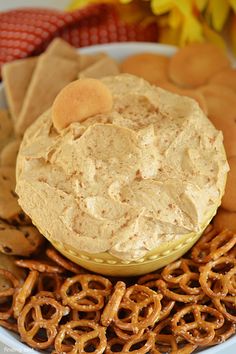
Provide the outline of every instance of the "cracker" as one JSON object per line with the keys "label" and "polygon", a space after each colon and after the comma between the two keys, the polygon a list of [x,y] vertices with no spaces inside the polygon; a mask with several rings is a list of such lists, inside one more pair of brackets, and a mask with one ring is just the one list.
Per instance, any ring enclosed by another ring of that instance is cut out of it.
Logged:
{"label": "cracker", "polygon": [[225,229],[231,230],[232,232],[236,233],[236,213],[225,210],[221,208],[219,208],[217,212],[217,214],[213,220],[213,224],[215,228],[217,231],[221,231]]}
{"label": "cracker", "polygon": [[11,167],[2,167],[4,166],[0,167],[0,218],[8,220],[14,219],[18,218],[18,216],[22,211],[18,203],[18,198],[15,192],[15,168]]}
{"label": "cracker", "polygon": [[9,166],[15,167],[18,153],[21,141],[20,139],[16,139],[14,140],[9,142],[2,150],[0,154],[0,165],[3,166]]}
{"label": "cracker", "polygon": [[222,130],[224,137],[224,145],[226,150],[227,156],[236,155],[236,126],[234,109],[231,109],[234,107],[236,100],[236,93],[229,88],[218,85],[209,84],[199,89],[203,95],[206,101],[208,110],[208,115],[210,119],[217,129]]}
{"label": "cracker", "polygon": [[204,84],[213,76],[218,72],[230,66],[230,62],[223,50],[210,43],[194,43],[183,48],[177,51],[176,54],[171,57],[170,60],[168,72],[169,77],[173,82],[181,87],[191,88],[200,86]]}
{"label": "cracker", "polygon": [[52,120],[55,127],[58,131],[65,128],[69,125],[74,122],[81,122],[94,115],[99,114],[105,113],[110,111],[112,107],[112,96],[108,88],[100,81],[95,79],[89,78],[77,80],[68,85],[59,93],[54,102],[52,108]]}
{"label": "cracker", "polygon": [[207,104],[205,99],[203,95],[200,91],[191,89],[184,89],[177,86],[169,82],[162,82],[159,86],[164,89],[173,93],[174,93],[178,94],[182,96],[186,96],[192,98],[196,101],[197,101],[199,105],[203,112],[207,115],[208,113]]}
{"label": "cracker", "polygon": [[230,170],[228,174],[227,179],[225,191],[225,193],[222,199],[222,203],[221,206],[229,211],[236,212],[236,156],[234,156],[228,158],[228,162],[230,167]]}
{"label": "cracker", "polygon": [[106,53],[100,52],[101,53],[92,54],[94,55],[89,55],[85,54],[79,55],[79,70],[82,71],[90,66],[104,58],[108,57]]}
{"label": "cracker", "polygon": [[43,243],[45,239],[34,226],[20,226],[16,227],[5,222],[0,220],[0,250],[1,252],[9,255],[28,256],[38,251]]}
{"label": "cracker", "polygon": [[86,78],[84,77],[98,79],[107,76],[118,75],[119,73],[119,68],[117,64],[113,59],[109,57],[105,57],[90,66],[79,73],[78,78]]}
{"label": "cracker", "polygon": [[49,45],[45,53],[48,55],[51,55],[60,57],[74,61],[78,62],[78,54],[75,48],[72,46],[67,42],[60,38],[55,38]]}
{"label": "cracker", "polygon": [[51,106],[55,98],[61,89],[76,78],[78,71],[78,63],[64,58],[44,54],[39,57],[37,66],[35,70],[23,104],[22,110],[15,126],[15,130],[18,135],[22,135],[29,126],[45,111]]}
{"label": "cracker", "polygon": [[159,84],[162,82],[167,80],[167,73],[169,62],[169,58],[165,56],[157,54],[146,53],[143,53],[130,56],[123,61],[120,66],[121,72],[126,73],[132,74],[142,78],[146,80],[153,84]]}
{"label": "cracker", "polygon": [[7,143],[11,137],[11,136],[13,132],[13,125],[8,111],[3,109],[0,109],[0,152],[2,149]]}
{"label": "cracker", "polygon": [[219,72],[210,79],[210,83],[220,85],[226,86],[234,91],[236,91],[236,69],[232,68],[228,68]]}
{"label": "cracker", "polygon": [[34,58],[30,58],[18,60],[5,64],[2,69],[2,75],[4,82],[4,86],[6,94],[8,104],[13,120],[16,121],[20,113],[23,103],[29,84],[37,63],[38,58],[36,57]]}

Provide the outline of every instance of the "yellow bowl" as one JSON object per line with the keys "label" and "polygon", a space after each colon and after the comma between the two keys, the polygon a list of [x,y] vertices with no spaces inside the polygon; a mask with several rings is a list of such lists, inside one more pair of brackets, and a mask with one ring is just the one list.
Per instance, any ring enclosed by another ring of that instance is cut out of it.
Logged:
{"label": "yellow bowl", "polygon": [[81,266],[91,271],[105,275],[114,276],[137,276],[151,272],[161,268],[179,258],[189,250],[194,245],[201,235],[216,213],[217,206],[207,219],[207,222],[202,225],[201,230],[197,233],[190,233],[182,236],[176,241],[166,242],[146,254],[144,257],[134,261],[123,261],[109,254],[108,252],[95,254],[91,254],[79,251],[65,244],[55,240],[49,239],[55,248],[66,257]]}

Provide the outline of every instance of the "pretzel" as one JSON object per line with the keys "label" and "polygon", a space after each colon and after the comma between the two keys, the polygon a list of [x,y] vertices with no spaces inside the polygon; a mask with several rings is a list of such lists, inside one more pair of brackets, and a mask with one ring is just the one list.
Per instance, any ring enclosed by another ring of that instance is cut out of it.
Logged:
{"label": "pretzel", "polygon": [[190,294],[187,293],[176,284],[171,284],[166,282],[162,280],[157,280],[157,285],[162,294],[169,299],[180,302],[187,303],[193,302],[195,303],[202,299],[205,295],[200,293],[198,295]]}
{"label": "pretzel", "polygon": [[225,255],[231,257],[235,259],[236,259],[236,246],[235,246]]}
{"label": "pretzel", "polygon": [[31,294],[33,290],[38,279],[38,274],[40,274],[36,271],[30,271],[25,281],[21,287],[21,288],[18,289],[14,298],[13,309],[15,318],[19,318],[18,317],[25,304],[27,299]]}
{"label": "pretzel", "polygon": [[215,330],[215,336],[212,342],[207,345],[214,345],[219,344],[224,342],[234,334],[235,334],[236,330],[236,324],[225,320],[225,321],[222,327],[218,329]]}
{"label": "pretzel", "polygon": [[159,289],[156,288],[156,280],[158,280],[162,279],[162,277],[160,273],[150,273],[152,274],[147,274],[138,279],[138,280],[137,284],[146,286],[150,288],[155,291]]}
{"label": "pretzel", "polygon": [[56,273],[39,273],[37,288],[38,291],[47,291],[57,293],[55,294],[59,295],[60,289],[64,279],[60,274]]}
{"label": "pretzel", "polygon": [[229,295],[222,298],[212,298],[212,301],[216,309],[221,313],[222,313],[227,320],[236,324],[236,300],[235,295],[231,296]]}
{"label": "pretzel", "polygon": [[78,274],[83,272],[82,268],[78,266],[74,263],[65,258],[58,252],[53,248],[49,247],[46,251],[47,256],[57,264],[61,267],[73,273]]}
{"label": "pretzel", "polygon": [[[103,354],[106,347],[107,342],[105,332],[105,328],[91,321],[83,320],[79,321],[72,321],[62,326],[59,332],[56,337],[55,342],[55,346],[56,352],[61,353],[68,352],[71,354],[84,353],[88,353],[87,349],[91,346],[93,347],[93,354]],[[70,339],[75,343],[71,344]]]}
{"label": "pretzel", "polygon": [[115,326],[113,326],[113,329],[115,333],[118,338],[123,340],[126,341],[132,340],[133,338],[137,338],[142,336],[144,334],[145,328],[141,329],[138,333],[135,333],[132,331],[123,330]]}
{"label": "pretzel", "polygon": [[11,322],[8,320],[0,320],[0,326],[1,326],[9,330],[18,334],[19,333],[18,331],[18,327],[16,322]]}
{"label": "pretzel", "polygon": [[0,320],[8,320],[11,316],[13,313],[12,299],[14,295],[16,290],[19,286],[19,280],[10,272],[4,269],[0,269],[0,276],[4,277],[9,285],[5,285],[6,289],[1,291],[0,292],[0,297],[1,301],[0,306]]}
{"label": "pretzel", "polygon": [[[33,348],[41,349],[45,349],[51,346],[57,334],[57,330],[59,322],[63,316],[68,315],[68,308],[62,306],[61,304],[51,297],[37,297],[33,296],[28,304],[25,305],[18,318],[18,327],[21,339]],[[46,333],[42,338],[41,332],[43,328]]]}
{"label": "pretzel", "polygon": [[[77,275],[73,277],[66,280],[62,286],[60,291],[63,302],[65,305],[69,305],[73,309],[79,311],[86,312],[97,311],[103,308],[104,302],[105,297],[109,295],[112,289],[112,285],[110,281],[102,276],[89,274],[85,274],[81,275]],[[90,303],[83,303],[84,299],[88,299],[89,297]],[[73,291],[71,295],[70,294],[71,291]],[[76,285],[78,287],[76,290]]]}
{"label": "pretzel", "polygon": [[106,327],[107,327],[113,322],[115,315],[118,311],[121,302],[126,290],[126,286],[124,282],[120,281],[118,281],[114,287],[114,291],[106,306],[103,311],[101,318],[101,324]]}
{"label": "pretzel", "polygon": [[20,267],[27,268],[31,270],[35,270],[42,273],[46,272],[47,273],[63,273],[64,271],[64,269],[63,268],[56,265],[52,265],[43,261],[24,259],[20,259],[15,261],[16,265],[17,265]]}
{"label": "pretzel", "polygon": [[57,300],[57,297],[55,293],[48,291],[41,291],[37,293],[33,296],[36,298],[42,298],[49,297]]}
{"label": "pretzel", "polygon": [[162,274],[163,279],[167,282],[173,283],[174,284],[178,284],[183,291],[188,294],[198,295],[201,293],[201,289],[200,285],[197,287],[191,287],[191,282],[195,282],[194,283],[198,282],[199,278],[198,265],[197,265],[191,260],[182,258],[182,259],[176,261],[168,265],[163,269]]}
{"label": "pretzel", "polygon": [[152,353],[152,354],[167,353],[189,353],[189,354],[193,352],[197,347],[197,345],[194,345],[185,341],[186,340],[179,340],[173,333],[171,327],[171,319],[169,318],[158,323],[156,327],[152,330],[155,334],[155,348]]}
{"label": "pretzel", "polygon": [[[155,338],[155,334],[152,332],[148,332],[141,336],[137,336],[128,341],[125,341],[119,338],[114,338],[108,341],[105,353],[106,354],[120,353],[145,354],[150,353],[150,350],[152,350],[154,346]],[[137,348],[136,350],[132,348]]]}
{"label": "pretzel", "polygon": [[236,243],[236,234],[228,230],[223,230],[219,234],[217,230],[212,227],[208,232],[204,234],[198,242],[194,246],[191,253],[191,257],[195,262],[200,263],[206,263],[213,260],[217,259],[233,248]]}
{"label": "pretzel", "polygon": [[[141,330],[150,326],[153,326],[154,324],[159,318],[161,310],[161,303],[160,301],[162,297],[161,295],[156,293],[150,289],[144,286],[135,284],[127,289],[122,301],[118,312],[116,312],[114,319],[115,326],[123,330],[130,331],[137,334]],[[127,313],[124,318],[120,316],[122,312]]]}
{"label": "pretzel", "polygon": [[[156,282],[158,280],[162,279],[162,277],[160,273],[153,273],[142,276],[141,279],[140,277],[137,283],[141,285],[144,285],[155,291],[159,293],[161,293]],[[161,311],[160,315],[159,320],[160,321],[167,317],[169,315],[175,304],[175,301],[164,297],[162,297],[161,302]]]}
{"label": "pretzel", "polygon": [[83,312],[75,310],[71,310],[71,312],[70,316],[71,320],[75,321],[84,320],[92,321],[98,323],[100,321],[101,317],[101,312],[99,311]]}
{"label": "pretzel", "polygon": [[236,294],[236,287],[234,287],[235,283],[236,282],[232,283],[233,278],[235,278],[236,270],[236,259],[228,257],[221,257],[216,260],[212,261],[201,267],[201,271],[199,281],[201,285],[203,292],[210,297],[217,298],[221,297],[225,297],[229,292]]}
{"label": "pretzel", "polygon": [[[224,322],[224,316],[217,310],[207,306],[202,305],[194,304],[185,307],[174,315],[172,321],[172,329],[175,335],[178,335],[184,338],[189,342],[195,345],[204,346],[210,343],[213,339],[215,335],[215,329],[218,329],[223,326]],[[216,319],[213,323],[212,317]],[[210,317],[208,322],[208,316]],[[185,320],[186,317],[187,323]],[[204,334],[202,333],[204,330]]]}

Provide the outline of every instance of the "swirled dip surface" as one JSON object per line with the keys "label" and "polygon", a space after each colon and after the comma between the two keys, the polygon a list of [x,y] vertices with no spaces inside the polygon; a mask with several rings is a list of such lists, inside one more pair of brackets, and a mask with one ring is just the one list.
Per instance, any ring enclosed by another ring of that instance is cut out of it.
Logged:
{"label": "swirled dip surface", "polygon": [[45,236],[63,243],[77,250],[92,253],[108,252],[121,259],[128,260],[138,259],[164,242],[174,240],[187,233],[199,231],[206,220],[206,216],[217,208],[224,189],[225,179],[228,168],[223,146],[221,132],[217,131],[203,113],[196,102],[189,98],[176,95],[150,85],[144,80],[125,74],[114,77],[109,77],[102,80],[113,93],[113,111],[104,115],[97,115],[81,123],[73,123],[59,134],[54,130],[50,110],[44,114],[27,130],[19,153],[17,167],[17,192],[19,196],[19,202],[25,212],[31,217],[33,222]]}

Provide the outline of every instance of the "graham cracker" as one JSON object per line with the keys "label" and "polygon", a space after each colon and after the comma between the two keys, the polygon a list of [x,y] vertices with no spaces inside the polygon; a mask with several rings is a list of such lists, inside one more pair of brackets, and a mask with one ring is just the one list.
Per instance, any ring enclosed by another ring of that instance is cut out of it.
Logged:
{"label": "graham cracker", "polygon": [[29,126],[45,111],[50,108],[55,98],[62,88],[75,79],[76,79],[78,71],[78,62],[73,60],[73,61],[65,58],[59,57],[45,53],[39,57],[37,66],[35,70],[28,89],[25,98],[22,109],[15,126],[15,131],[17,135],[22,135]]}
{"label": "graham cracker", "polygon": [[119,72],[119,68],[117,64],[112,58],[108,57],[104,57],[79,73],[78,77],[81,78],[87,77],[88,78],[93,78],[98,79],[103,77],[106,76],[118,75],[120,71]]}
{"label": "graham cracker", "polygon": [[36,66],[38,58],[34,57],[30,58],[18,60],[5,64],[2,69],[2,75],[4,82],[4,87],[8,103],[9,108],[13,121],[16,122],[21,110],[23,103],[31,78]]}

